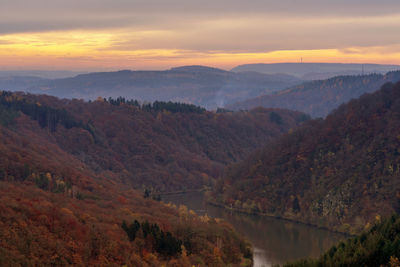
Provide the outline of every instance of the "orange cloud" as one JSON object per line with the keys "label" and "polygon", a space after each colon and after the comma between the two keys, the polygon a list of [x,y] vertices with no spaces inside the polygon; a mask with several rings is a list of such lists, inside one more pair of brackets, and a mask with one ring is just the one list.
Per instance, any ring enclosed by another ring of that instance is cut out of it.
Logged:
{"label": "orange cloud", "polygon": [[[350,47],[338,49],[283,50],[264,52],[249,52],[197,51],[185,49],[148,49],[141,47],[126,47],[122,50],[119,41],[127,38],[127,31],[117,31],[113,33],[98,31],[60,31],[56,32],[14,34],[0,36],[0,68],[68,69],[120,69],[124,68],[137,69],[161,69],[181,65],[201,64],[224,68],[230,68],[240,64],[253,63],[299,62],[301,58],[306,62],[380,63],[391,64],[400,64],[400,48],[396,45],[365,47]],[[166,33],[148,31],[144,32],[131,33],[139,39],[145,36],[162,36]]]}

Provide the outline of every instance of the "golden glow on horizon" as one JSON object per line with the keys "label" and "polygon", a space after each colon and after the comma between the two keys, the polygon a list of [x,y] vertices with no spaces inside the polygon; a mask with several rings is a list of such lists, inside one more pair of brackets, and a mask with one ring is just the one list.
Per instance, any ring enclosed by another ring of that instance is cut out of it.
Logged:
{"label": "golden glow on horizon", "polygon": [[[143,49],[132,47],[121,47],[121,42],[126,36],[127,32],[117,32],[113,33],[98,31],[60,31],[56,32],[13,34],[0,36],[0,68],[5,69],[19,68],[32,69],[118,69],[126,68],[135,69],[160,69],[183,65],[192,65],[196,64],[213,66],[223,68],[230,68],[240,64],[253,63],[299,62],[302,57],[304,62],[327,62],[400,64],[400,49],[387,47],[350,47],[343,49],[287,50],[283,50],[268,52],[253,52],[249,53],[212,51],[197,51],[174,49]],[[161,36],[168,35],[168,32],[147,31],[131,33],[138,38],[155,35]]]}

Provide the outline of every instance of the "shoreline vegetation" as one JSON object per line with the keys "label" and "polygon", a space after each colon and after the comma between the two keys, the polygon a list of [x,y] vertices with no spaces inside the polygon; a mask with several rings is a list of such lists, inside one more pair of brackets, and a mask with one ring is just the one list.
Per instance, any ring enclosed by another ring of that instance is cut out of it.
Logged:
{"label": "shoreline vegetation", "polygon": [[399,236],[400,232],[400,216],[394,215],[383,218],[377,218],[376,222],[368,229],[366,229],[357,235],[353,235],[332,230],[327,228],[282,217],[243,210],[232,207],[232,208],[212,200],[208,197],[203,198],[206,203],[232,212],[263,217],[270,217],[278,219],[306,225],[346,235],[346,239],[339,242],[325,251],[319,257],[313,258],[305,258],[287,262],[281,265],[272,265],[276,267],[281,266],[289,267],[326,266],[400,266],[400,240]]}
{"label": "shoreline vegetation", "polygon": [[204,189],[192,190],[181,191],[169,192],[158,193],[154,195],[158,195],[163,196],[168,195],[178,195],[194,193],[204,192],[205,196],[204,200],[208,204],[218,207],[225,209],[223,210],[232,211],[238,213],[256,216],[264,217],[268,217],[288,221],[305,225],[314,227],[332,232],[337,233],[343,234],[349,237],[354,237],[358,235],[352,234],[348,232],[335,230],[322,226],[297,220],[290,218],[285,217],[272,214],[263,213],[255,211],[250,211],[243,209],[239,209],[232,206],[232,207],[223,204],[213,200],[206,194],[212,191],[211,190],[202,188]]}
{"label": "shoreline vegetation", "polygon": [[400,266],[400,215],[392,215],[392,216],[379,220],[368,230],[363,231],[362,233],[345,241],[341,242],[336,246],[332,247],[323,254],[317,259],[303,259],[283,264],[284,267],[292,267],[341,266],[379,266],[396,267]]}
{"label": "shoreline vegetation", "polygon": [[214,206],[222,208],[226,210],[232,211],[236,213],[238,213],[256,216],[274,218],[276,219],[288,221],[313,227],[329,231],[334,233],[338,233],[343,234],[349,237],[353,237],[357,236],[356,234],[352,234],[348,232],[340,231],[331,229],[327,227],[321,226],[314,224],[301,221],[290,218],[285,217],[272,214],[263,213],[255,211],[250,211],[243,209],[239,209],[234,207],[230,207],[217,202],[210,199],[206,198],[206,203],[207,203]]}

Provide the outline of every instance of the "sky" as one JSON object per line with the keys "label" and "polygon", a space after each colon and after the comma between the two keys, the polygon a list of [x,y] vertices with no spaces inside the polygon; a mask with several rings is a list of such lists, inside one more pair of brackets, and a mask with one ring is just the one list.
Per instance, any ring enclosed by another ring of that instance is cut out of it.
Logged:
{"label": "sky", "polygon": [[240,64],[257,63],[298,62],[328,62],[400,64],[400,0],[219,0],[143,0],[0,0],[0,70],[76,70],[163,69],[185,65],[204,65],[228,69]]}

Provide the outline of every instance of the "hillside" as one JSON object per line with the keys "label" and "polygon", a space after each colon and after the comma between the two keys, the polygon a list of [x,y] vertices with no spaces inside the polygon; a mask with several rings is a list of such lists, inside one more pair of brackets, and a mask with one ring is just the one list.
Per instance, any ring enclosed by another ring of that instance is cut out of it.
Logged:
{"label": "hillside", "polygon": [[232,71],[237,72],[250,71],[268,74],[282,73],[295,76],[305,80],[313,80],[328,79],[335,76],[348,75],[356,75],[380,73],[381,74],[392,71],[400,70],[400,65],[391,65],[369,64],[357,64],[335,63],[272,63],[270,64],[250,64],[240,65],[232,69]]}
{"label": "hillside", "polygon": [[225,164],[242,159],[256,148],[307,119],[304,114],[281,110],[257,109],[249,112],[225,113],[207,112],[203,109],[190,105],[158,102],[141,106],[135,101],[127,101],[123,98],[97,101],[89,103],[77,100],[60,100],[53,97],[5,93],[1,97],[0,110],[3,124],[22,132],[31,125],[29,119],[36,120],[37,127],[43,128],[42,132],[55,146],[74,158],[96,173],[121,181],[138,189],[151,188],[157,191],[168,191],[196,189],[212,185],[214,178],[221,174]]}
{"label": "hillside", "polygon": [[400,265],[400,220],[399,216],[393,216],[385,220],[377,219],[376,225],[375,225],[358,236],[350,239],[335,246],[330,249],[318,259],[314,260],[311,259],[301,260],[291,263],[285,264],[284,267],[301,267],[324,266],[363,266],[367,267],[382,266],[387,266],[394,267]]}
{"label": "hillside", "polygon": [[[46,174],[35,169],[23,180],[19,180],[23,177],[14,177],[16,181],[0,181],[0,265],[5,267],[22,266],[178,266],[186,267],[197,266],[251,266],[252,253],[249,245],[234,232],[232,227],[221,221],[199,216],[182,207],[178,209],[152,200],[142,198],[137,192],[116,190],[110,183],[103,183],[99,177],[85,179],[97,185],[92,191],[85,191],[73,184],[70,188],[63,178],[54,173]],[[52,179],[46,187],[39,183],[37,175],[43,175]],[[80,171],[61,165],[57,166],[64,170]]]}
{"label": "hillside", "polygon": [[400,162],[399,157],[400,135],[400,83],[394,84],[387,84],[375,93],[364,95],[359,99],[343,105],[325,119],[313,120],[275,141],[260,151],[253,154],[246,160],[230,167],[216,188],[214,194],[214,200],[227,206],[250,212],[257,212],[312,224],[343,232],[357,232],[362,229],[378,215],[386,216],[400,210]]}
{"label": "hillside", "polygon": [[130,266],[249,266],[251,262],[251,251],[248,244],[235,233],[230,226],[221,221],[199,216],[183,207],[177,208],[152,200],[153,195],[141,192],[143,186],[177,190],[192,186],[196,188],[212,182],[214,172],[218,175],[225,163],[240,158],[246,151],[237,147],[260,146],[260,143],[296,125],[296,120],[304,118],[304,114],[275,110],[257,110],[247,113],[212,113],[191,105],[156,102],[151,105],[137,106],[136,102],[122,99],[91,102],[61,100],[51,97],[2,92],[0,98],[0,242],[0,266],[36,265],[119,266],[126,264]]}
{"label": "hillside", "polygon": [[[265,74],[250,72],[235,73],[219,69],[199,66],[186,66],[163,71],[131,71],[127,70],[114,72],[104,72],[83,74],[68,78],[33,81],[29,84],[24,82],[25,78],[21,77],[21,81],[16,77],[7,77],[0,79],[0,86],[2,90],[22,91],[40,94],[44,93],[62,98],[93,100],[100,96],[107,98],[111,97],[116,98],[120,96],[130,99],[136,99],[142,102],[164,101],[183,102],[202,106],[208,109],[215,109],[228,103],[232,103],[284,89],[302,82],[301,80],[293,76],[277,74]],[[14,79],[14,84],[10,83],[6,79]]]}
{"label": "hillside", "polygon": [[349,101],[360,96],[365,93],[370,93],[375,91],[386,82],[396,82],[400,80],[400,71],[395,72],[390,72],[384,75],[378,74],[373,74],[361,76],[340,76],[328,79],[308,82],[302,84],[276,93],[262,96],[226,106],[227,109],[242,110],[250,109],[255,107],[284,108],[300,111],[315,117],[324,117],[341,104]]}

